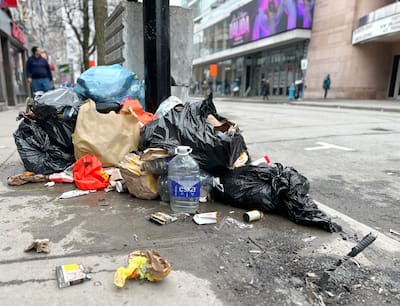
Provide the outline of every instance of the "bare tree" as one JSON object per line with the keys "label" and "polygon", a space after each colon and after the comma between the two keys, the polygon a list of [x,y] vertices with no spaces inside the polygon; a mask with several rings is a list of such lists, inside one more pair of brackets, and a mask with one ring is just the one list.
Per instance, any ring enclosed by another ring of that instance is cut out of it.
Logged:
{"label": "bare tree", "polygon": [[65,10],[66,20],[69,26],[71,27],[80,46],[82,54],[82,60],[81,71],[83,72],[89,68],[89,58],[94,52],[96,48],[96,35],[94,31],[92,31],[90,26],[91,18],[89,11],[89,6],[91,1],[87,0],[63,0],[63,5]]}
{"label": "bare tree", "polygon": [[105,20],[107,17],[107,0],[93,0],[93,12],[95,28],[96,36],[97,59],[97,65],[105,65],[105,35],[104,28]]}

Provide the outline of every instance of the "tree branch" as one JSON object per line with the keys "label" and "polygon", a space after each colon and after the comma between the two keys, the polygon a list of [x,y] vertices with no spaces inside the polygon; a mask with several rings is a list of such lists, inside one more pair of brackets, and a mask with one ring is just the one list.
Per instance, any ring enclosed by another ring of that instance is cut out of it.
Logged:
{"label": "tree branch", "polygon": [[96,49],[96,33],[95,33],[91,44],[90,44],[88,52],[89,56],[93,54]]}
{"label": "tree branch", "polygon": [[68,23],[71,27],[80,45],[82,45],[83,42],[82,41],[81,35],[78,29],[74,24],[72,16],[71,16],[73,9],[74,8],[70,7],[67,1],[63,1],[66,14],[68,21]]}

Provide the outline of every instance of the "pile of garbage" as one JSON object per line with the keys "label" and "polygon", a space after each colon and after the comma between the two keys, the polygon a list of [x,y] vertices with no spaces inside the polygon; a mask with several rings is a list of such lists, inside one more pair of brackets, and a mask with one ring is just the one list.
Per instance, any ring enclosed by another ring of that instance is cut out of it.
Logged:
{"label": "pile of garbage", "polygon": [[[118,65],[93,67],[82,74],[75,89],[57,89],[35,98],[30,110],[22,115],[23,119],[14,135],[19,154],[28,172],[9,178],[9,184],[16,185],[46,180],[56,183],[65,182],[74,183],[78,189],[62,194],[61,199],[87,194],[96,190],[127,192],[138,198],[151,200],[160,197],[162,201],[171,202],[172,211],[195,213],[201,203],[209,200],[212,195],[221,202],[248,210],[283,214],[296,223],[319,227],[330,232],[340,231],[341,227],[320,211],[309,194],[309,180],[294,169],[278,164],[271,164],[268,159],[252,163],[244,138],[238,125],[218,114],[211,94],[204,101],[184,102],[174,96],[163,101],[154,115],[145,111],[143,85],[135,74]],[[159,214],[152,219],[160,223],[170,221],[170,215]],[[211,222],[217,215],[212,214],[196,217],[203,222]]]}

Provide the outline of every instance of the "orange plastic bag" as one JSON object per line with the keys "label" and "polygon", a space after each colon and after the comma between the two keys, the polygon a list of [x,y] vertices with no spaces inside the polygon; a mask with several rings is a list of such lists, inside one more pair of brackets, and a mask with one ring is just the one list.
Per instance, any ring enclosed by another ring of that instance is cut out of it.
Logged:
{"label": "orange plastic bag", "polygon": [[98,158],[93,155],[86,155],[76,161],[73,167],[73,175],[75,183],[78,188],[82,190],[100,190],[106,188],[109,184],[109,175],[103,170],[102,165]]}
{"label": "orange plastic bag", "polygon": [[154,116],[152,113],[146,112],[143,109],[139,101],[137,100],[126,100],[124,103],[120,113],[128,112],[129,114],[129,108],[135,113],[142,125],[144,125],[153,121],[154,120]]}

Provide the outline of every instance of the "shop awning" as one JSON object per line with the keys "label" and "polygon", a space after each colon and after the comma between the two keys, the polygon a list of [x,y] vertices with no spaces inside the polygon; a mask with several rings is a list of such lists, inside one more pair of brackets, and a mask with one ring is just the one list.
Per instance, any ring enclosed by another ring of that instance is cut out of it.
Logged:
{"label": "shop awning", "polygon": [[400,3],[393,3],[395,4],[388,5],[370,13],[359,20],[359,26],[353,31],[352,40],[352,45],[365,43],[370,42],[385,42],[400,41]]}

